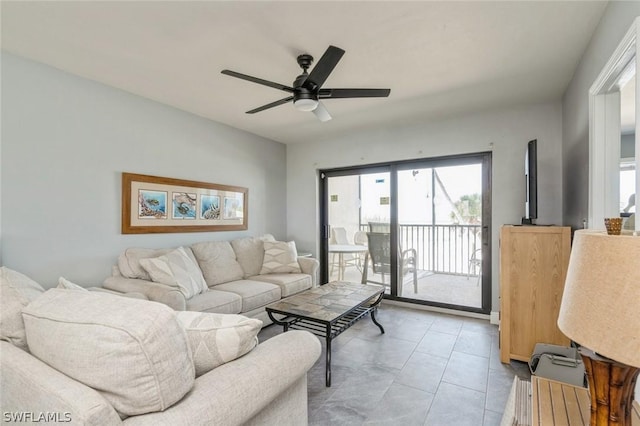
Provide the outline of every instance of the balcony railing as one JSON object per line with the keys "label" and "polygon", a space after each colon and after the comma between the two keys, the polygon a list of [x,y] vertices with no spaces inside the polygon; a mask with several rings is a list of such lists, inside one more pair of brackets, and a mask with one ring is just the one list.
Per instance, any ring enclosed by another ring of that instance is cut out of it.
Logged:
{"label": "balcony railing", "polygon": [[[456,275],[479,274],[479,269],[472,259],[480,257],[479,250],[481,246],[481,225],[434,225],[412,224],[400,224],[399,237],[401,249],[414,248],[417,253],[417,269]],[[368,225],[361,225],[360,229],[366,233],[369,229]]]}

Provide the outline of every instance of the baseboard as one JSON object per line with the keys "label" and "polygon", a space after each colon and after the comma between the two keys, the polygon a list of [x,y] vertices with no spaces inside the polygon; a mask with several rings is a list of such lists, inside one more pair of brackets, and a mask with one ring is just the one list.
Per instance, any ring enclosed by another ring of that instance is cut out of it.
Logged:
{"label": "baseboard", "polygon": [[399,306],[408,308],[412,309],[429,311],[460,316],[489,320],[490,320],[490,315],[476,313],[457,310],[436,307],[425,305],[411,303],[399,301],[394,300],[384,299],[382,303],[385,304]]}

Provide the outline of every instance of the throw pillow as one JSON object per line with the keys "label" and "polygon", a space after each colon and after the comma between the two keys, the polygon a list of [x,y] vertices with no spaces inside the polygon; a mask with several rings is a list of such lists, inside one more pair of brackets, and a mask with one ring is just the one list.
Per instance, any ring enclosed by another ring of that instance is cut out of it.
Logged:
{"label": "throw pillow", "polygon": [[182,398],[194,385],[195,370],[184,331],[180,326],[172,309],[163,304],[101,293],[50,289],[22,310],[27,338],[30,343],[31,353],[46,364],[101,393],[121,415],[130,416],[165,410]]}
{"label": "throw pillow", "polygon": [[44,293],[44,289],[37,283],[28,277],[20,273],[3,266],[0,270],[0,339],[10,342],[15,346],[28,352],[29,350],[26,337],[25,328],[21,312],[24,307]]}
{"label": "throw pillow", "polygon": [[140,259],[140,264],[150,276],[152,281],[178,288],[183,295],[188,299],[207,290],[208,288],[201,271],[198,265],[193,262],[187,254],[183,247],[179,248],[165,255],[154,258]]}
{"label": "throw pillow", "polygon": [[241,266],[236,259],[236,255],[229,241],[209,241],[192,245],[191,248],[201,269],[207,284],[211,287],[215,285],[237,280],[241,280],[244,276],[244,272]]}
{"label": "throw pillow", "polygon": [[237,261],[241,266],[244,272],[244,279],[259,274],[263,263],[264,249],[263,240],[259,238],[251,237],[232,240],[231,243],[232,247],[236,255]]}
{"label": "throw pillow", "polygon": [[257,335],[263,325],[262,321],[239,315],[194,312],[190,311],[177,312],[177,319],[187,333],[187,338],[194,362],[197,377],[209,371],[218,366],[231,361],[251,351],[258,343]]}
{"label": "throw pillow", "polygon": [[118,257],[118,268],[121,274],[126,278],[141,279],[151,281],[151,278],[141,265],[140,260],[142,259],[158,257],[166,254],[172,251],[172,249],[159,249],[137,248],[128,248]]}
{"label": "throw pillow", "polygon": [[301,270],[297,260],[297,251],[294,241],[287,242],[269,241],[264,241],[264,258],[262,268],[259,274],[282,273],[301,273]]}
{"label": "throw pillow", "polygon": [[79,291],[88,291],[87,289],[83,287],[69,281],[63,277],[59,277],[57,288],[62,289],[74,290]]}

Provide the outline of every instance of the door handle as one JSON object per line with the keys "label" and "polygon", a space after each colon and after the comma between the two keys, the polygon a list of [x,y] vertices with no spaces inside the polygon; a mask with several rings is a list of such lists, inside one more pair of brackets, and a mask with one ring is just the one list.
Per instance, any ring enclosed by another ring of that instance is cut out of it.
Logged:
{"label": "door handle", "polygon": [[323,228],[323,238],[325,239],[329,239],[330,231],[330,225],[324,225]]}

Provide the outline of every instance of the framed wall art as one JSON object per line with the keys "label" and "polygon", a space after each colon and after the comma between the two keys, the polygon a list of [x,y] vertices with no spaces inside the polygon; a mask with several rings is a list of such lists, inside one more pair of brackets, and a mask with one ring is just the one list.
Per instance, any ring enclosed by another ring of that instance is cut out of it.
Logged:
{"label": "framed wall art", "polygon": [[248,188],[194,181],[128,173],[122,173],[122,234],[199,232],[243,230],[248,229]]}

